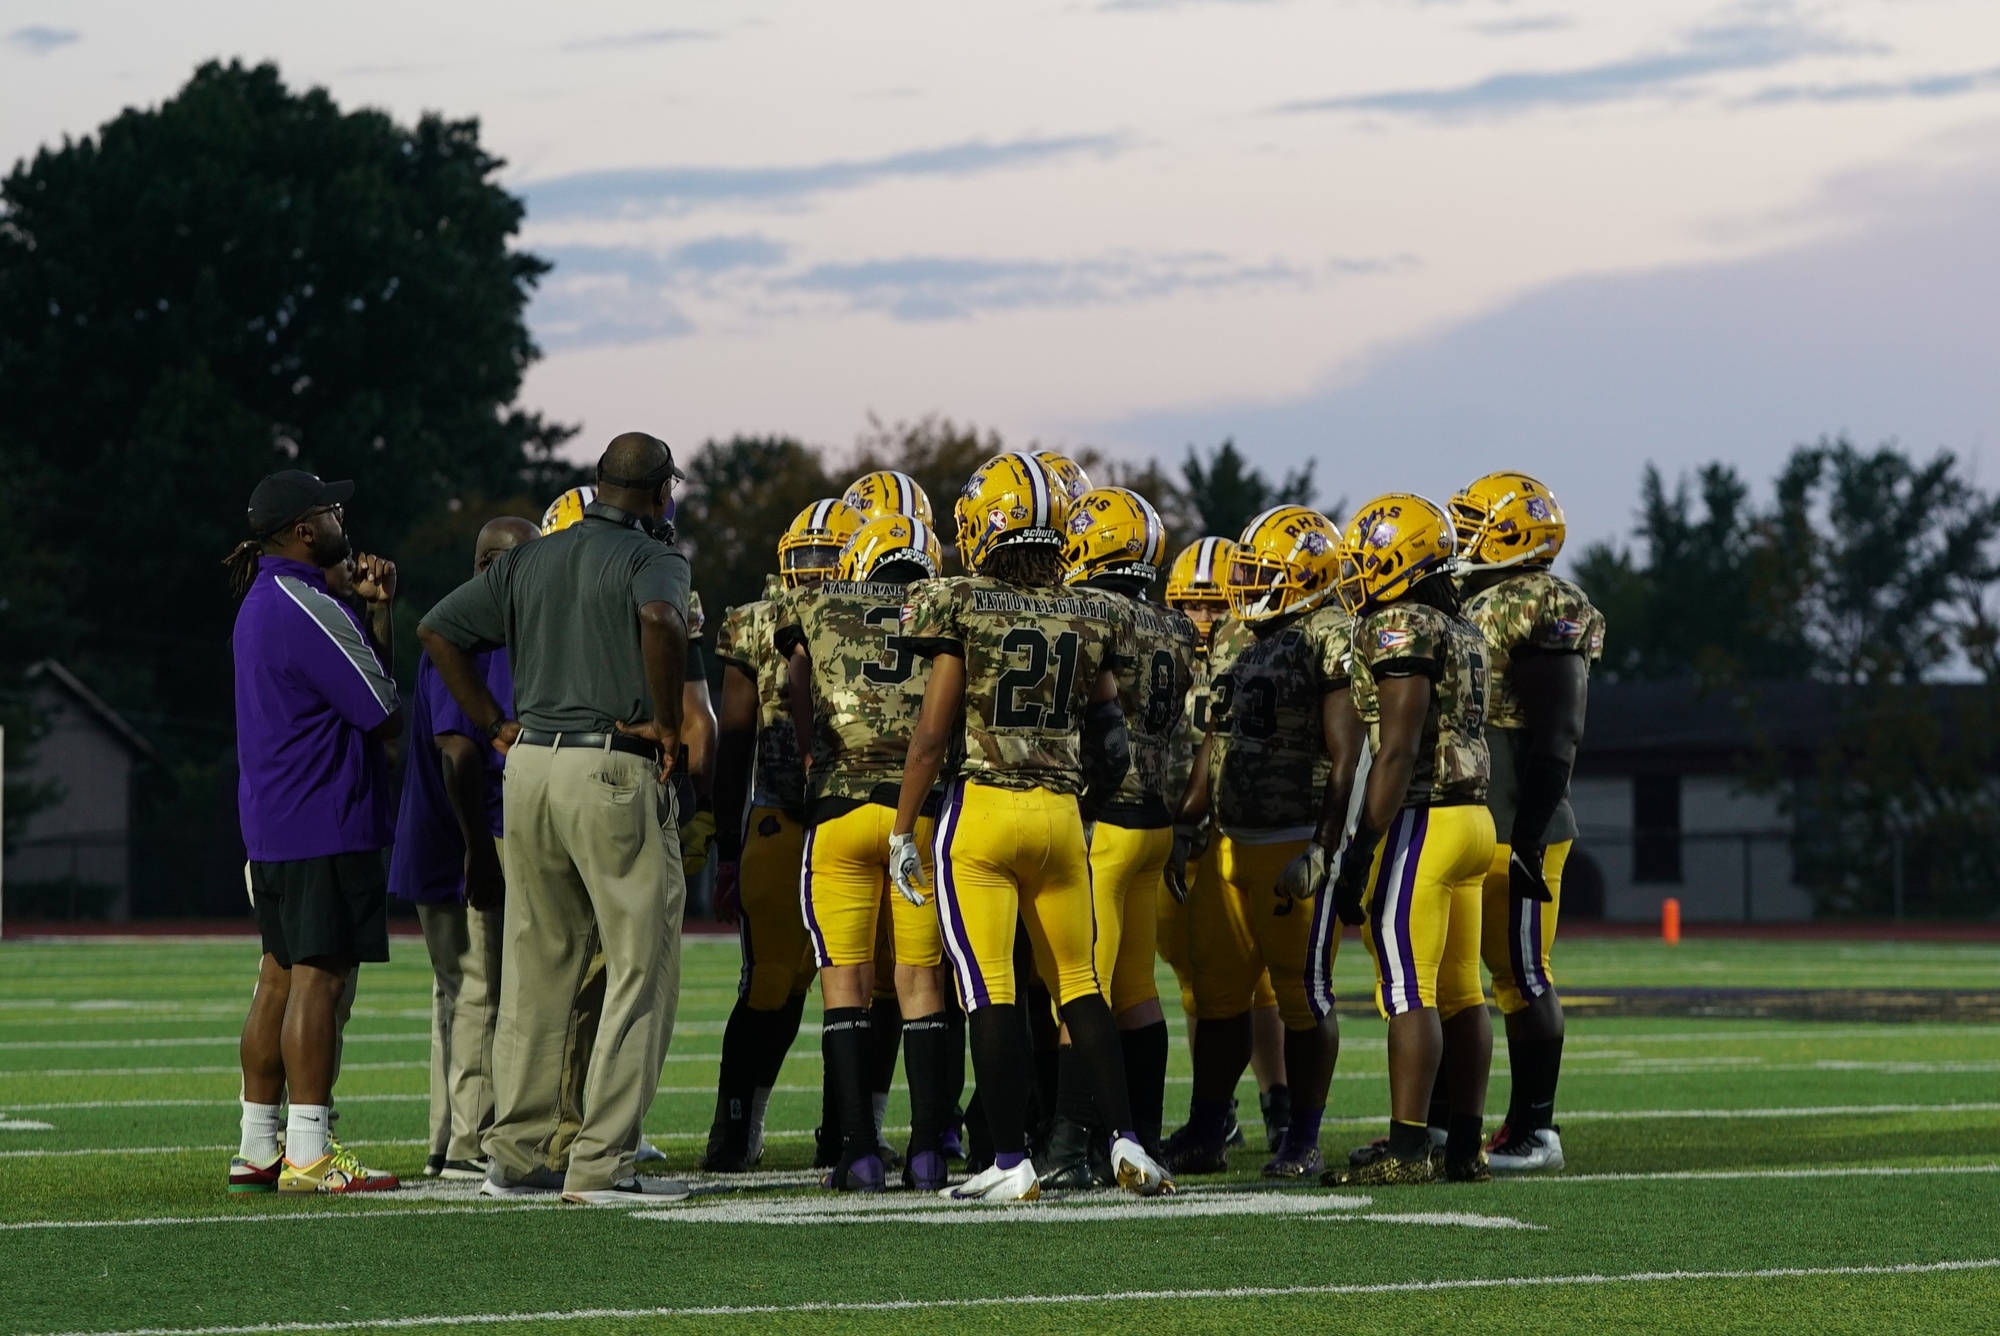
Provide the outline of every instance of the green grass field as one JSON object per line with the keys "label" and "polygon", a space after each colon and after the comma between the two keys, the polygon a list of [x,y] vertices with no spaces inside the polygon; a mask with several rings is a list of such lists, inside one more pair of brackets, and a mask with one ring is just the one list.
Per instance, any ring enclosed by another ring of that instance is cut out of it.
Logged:
{"label": "green grass field", "polygon": [[[2000,1308],[2000,1027],[1573,1017],[1560,1116],[1571,1169],[1552,1179],[1355,1193],[1265,1190],[1253,1176],[1262,1156],[1239,1151],[1236,1175],[1188,1182],[1178,1198],[1147,1203],[1105,1193],[1005,1210],[950,1209],[905,1193],[832,1201],[803,1183],[819,1101],[817,1040],[803,1036],[774,1099],[764,1184],[645,1213],[479,1201],[455,1183],[359,1201],[229,1197],[221,1186],[236,1134],[235,1038],[256,966],[250,942],[0,946],[0,1334],[109,1331],[246,1332],[453,1324],[544,1331],[1267,1331],[1510,1326],[1533,1331],[1990,1331]],[[1558,948],[1566,986],[2000,987],[2000,946],[1692,940],[1673,950],[1651,942],[1577,940]],[[398,941],[395,963],[365,970],[338,1097],[343,1136],[421,1185],[429,982],[420,943]],[[690,940],[679,1028],[648,1130],[684,1174],[708,1124],[718,1045],[737,970],[733,940]],[[1387,1114],[1382,1025],[1348,1017],[1324,1144],[1330,1159],[1379,1132]],[[1345,995],[1362,996],[1365,954],[1350,941],[1340,963]],[[1177,1041],[1169,1114],[1185,1108],[1187,1060]],[[1496,1069],[1492,1107],[1506,1104],[1505,1057]]]}

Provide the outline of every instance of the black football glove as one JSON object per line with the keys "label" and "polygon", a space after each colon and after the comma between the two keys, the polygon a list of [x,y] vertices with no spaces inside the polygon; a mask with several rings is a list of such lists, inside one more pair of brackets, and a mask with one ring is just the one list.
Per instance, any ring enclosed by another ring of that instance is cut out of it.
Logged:
{"label": "black football glove", "polygon": [[1367,918],[1366,893],[1376,847],[1381,837],[1375,832],[1358,827],[1350,837],[1341,854],[1340,865],[1332,884],[1335,911],[1342,922],[1351,926],[1360,926]]}
{"label": "black football glove", "polygon": [[1510,891],[1513,897],[1520,900],[1553,903],[1554,896],[1547,882],[1543,866],[1544,848],[1540,846],[1512,848],[1508,868]]}
{"label": "black football glove", "polygon": [[1177,903],[1185,904],[1188,893],[1188,866],[1205,852],[1209,839],[1208,827],[1204,824],[1179,824],[1174,827],[1173,844],[1164,874],[1165,884]]}

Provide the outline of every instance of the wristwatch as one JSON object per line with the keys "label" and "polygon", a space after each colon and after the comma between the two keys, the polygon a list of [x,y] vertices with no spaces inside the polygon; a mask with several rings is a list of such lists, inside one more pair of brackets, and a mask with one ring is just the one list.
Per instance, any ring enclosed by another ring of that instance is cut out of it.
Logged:
{"label": "wristwatch", "polygon": [[487,727],[485,731],[488,741],[496,741],[502,729],[509,720],[504,714]]}

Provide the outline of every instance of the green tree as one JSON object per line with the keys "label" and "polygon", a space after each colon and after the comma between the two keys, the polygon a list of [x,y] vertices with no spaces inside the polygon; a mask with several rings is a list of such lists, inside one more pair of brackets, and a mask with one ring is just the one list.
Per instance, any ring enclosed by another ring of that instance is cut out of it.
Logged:
{"label": "green tree", "polygon": [[377,111],[343,111],[324,90],[291,91],[271,65],[209,64],[160,107],[124,111],[93,135],[39,151],[0,181],[0,490],[11,502],[0,550],[0,683],[14,683],[32,657],[62,657],[210,787],[204,820],[233,823],[227,772],[232,716],[228,635],[233,613],[219,559],[243,534],[243,506],[258,477],[287,465],[358,481],[349,523],[358,546],[391,554],[419,522],[470,496],[540,491],[566,474],[552,452],[568,432],[512,406],[534,350],[522,311],[545,262],[510,247],[523,207],[494,181],[502,162],[480,147],[477,123],[427,115],[406,126]]}
{"label": "green tree", "polygon": [[679,497],[675,521],[693,563],[695,589],[701,594],[712,637],[714,625],[726,609],[759,599],[766,574],[777,571],[776,542],[798,512],[819,499],[838,494],[845,481],[828,476],[821,454],[793,439],[780,437],[734,437],[702,444],[684,467],[687,477]]}
{"label": "green tree", "polygon": [[[1193,513],[1199,518],[1201,532],[1188,538],[1213,535],[1235,538],[1251,518],[1278,504],[1311,505],[1315,496],[1314,461],[1308,460],[1303,468],[1274,483],[1252,468],[1229,438],[1204,458],[1191,446],[1182,467],[1186,494]],[[1344,523],[1346,516],[1331,516],[1336,524]]]}

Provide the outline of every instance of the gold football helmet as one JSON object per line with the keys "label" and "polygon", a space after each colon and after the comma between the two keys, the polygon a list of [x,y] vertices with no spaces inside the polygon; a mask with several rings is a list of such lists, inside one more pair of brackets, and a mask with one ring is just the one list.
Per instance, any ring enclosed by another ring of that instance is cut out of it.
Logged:
{"label": "gold football helmet", "polygon": [[1200,650],[1205,654],[1211,644],[1216,626],[1228,613],[1227,575],[1237,546],[1231,539],[1211,536],[1202,538],[1184,548],[1174,559],[1167,576],[1166,601],[1168,605],[1186,614],[1195,625]]}
{"label": "gold football helmet", "polygon": [[1055,479],[1058,486],[1072,502],[1079,500],[1093,488],[1091,480],[1083,468],[1073,460],[1053,450],[1039,450],[1033,456]]}
{"label": "gold football helmet", "polygon": [[1339,545],[1338,597],[1349,613],[1359,613],[1382,602],[1397,598],[1423,577],[1449,565],[1457,550],[1452,523],[1444,510],[1426,498],[1412,493],[1389,493],[1363,505],[1349,525]]}
{"label": "gold football helmet", "polygon": [[828,498],[809,505],[796,516],[778,541],[779,573],[788,589],[818,583],[835,575],[838,568],[841,551],[861,525],[861,517],[851,508],[839,500]]}
{"label": "gold football helmet", "polygon": [[1305,611],[1325,600],[1333,591],[1338,533],[1329,519],[1308,507],[1292,504],[1275,506],[1250,521],[1236,544],[1224,583],[1232,612],[1241,621],[1254,622]]}
{"label": "gold football helmet", "polygon": [[1070,500],[1056,485],[1049,471],[1034,456],[1014,451],[996,456],[980,466],[966,483],[955,506],[956,543],[962,565],[974,572],[997,550],[1018,545],[1048,545],[1059,549],[1065,544],[1065,528],[1070,510]]}
{"label": "gold football helmet", "polygon": [[909,474],[891,470],[878,470],[856,479],[840,499],[860,515],[864,522],[886,515],[903,515],[915,518],[927,526],[934,524],[932,503],[923,489]]}
{"label": "gold football helmet", "polygon": [[1528,564],[1548,566],[1561,550],[1567,533],[1563,510],[1543,483],[1519,472],[1495,472],[1474,481],[1454,495],[1448,504],[1456,535],[1460,568],[1467,571],[1500,569]]}
{"label": "gold football helmet", "polygon": [[1069,584],[1101,576],[1129,576],[1151,583],[1157,576],[1166,551],[1166,532],[1154,507],[1140,494],[1120,486],[1090,489],[1077,500],[1068,518],[1064,579]]}
{"label": "gold football helmet", "polygon": [[942,569],[942,546],[930,526],[915,518],[901,515],[884,515],[865,521],[844,547],[839,559],[838,578],[849,581],[867,581],[885,565],[895,562],[907,562],[920,566],[928,577],[937,577]]}
{"label": "gold football helmet", "polygon": [[583,517],[584,508],[595,500],[595,489],[591,485],[569,489],[553,500],[546,509],[540,523],[541,531],[544,535],[552,534],[579,522]]}

